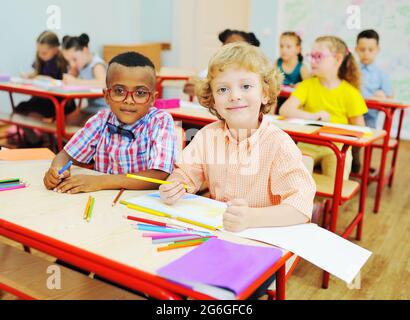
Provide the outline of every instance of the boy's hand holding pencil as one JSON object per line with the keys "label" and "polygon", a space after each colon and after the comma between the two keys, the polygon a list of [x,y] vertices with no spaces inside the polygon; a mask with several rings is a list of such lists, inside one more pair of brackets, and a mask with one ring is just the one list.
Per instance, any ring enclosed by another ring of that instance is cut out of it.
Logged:
{"label": "boy's hand holding pencil", "polygon": [[43,181],[46,188],[50,190],[55,188],[65,179],[69,177],[70,177],[70,171],[68,167],[65,171],[61,171],[62,168],[58,167],[50,167],[50,168],[45,175]]}

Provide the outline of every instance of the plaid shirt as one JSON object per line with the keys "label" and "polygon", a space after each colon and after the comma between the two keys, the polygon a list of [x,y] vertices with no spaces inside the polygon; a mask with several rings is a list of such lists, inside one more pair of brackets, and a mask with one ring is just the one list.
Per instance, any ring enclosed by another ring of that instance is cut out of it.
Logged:
{"label": "plaid shirt", "polygon": [[[94,159],[95,163],[94,168],[97,171],[109,174],[118,174],[135,173],[146,170],[155,169],[171,173],[176,155],[176,136],[172,117],[168,114],[152,106],[146,115],[135,123],[131,125],[122,125],[110,110],[102,110],[88,120],[84,127],[77,132],[66,145],[64,149],[68,154],[78,162],[87,163]],[[120,134],[113,134],[109,132],[107,122],[111,123],[122,128],[127,129],[133,132],[135,139],[131,139]]]}

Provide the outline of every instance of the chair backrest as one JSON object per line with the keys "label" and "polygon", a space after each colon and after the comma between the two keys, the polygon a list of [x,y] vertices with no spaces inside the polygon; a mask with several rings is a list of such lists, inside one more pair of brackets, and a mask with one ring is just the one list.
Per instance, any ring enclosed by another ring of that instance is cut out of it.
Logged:
{"label": "chair backrest", "polygon": [[186,140],[185,131],[182,127],[180,123],[175,123],[175,130],[177,138],[177,148],[176,161],[179,161],[182,155],[182,150],[185,148],[186,144]]}
{"label": "chair backrest", "polygon": [[302,155],[302,161],[305,166],[309,172],[309,173],[313,174],[314,163],[314,159],[310,156],[306,155]]}

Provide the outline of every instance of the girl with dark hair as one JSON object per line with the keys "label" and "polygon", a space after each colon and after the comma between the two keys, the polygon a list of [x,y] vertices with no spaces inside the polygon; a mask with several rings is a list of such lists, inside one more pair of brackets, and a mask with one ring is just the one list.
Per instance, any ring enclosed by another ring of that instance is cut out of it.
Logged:
{"label": "girl with dark hair", "polygon": [[[68,67],[68,63],[64,58],[60,50],[60,42],[57,35],[50,31],[43,31],[36,40],[36,45],[37,47],[35,60],[32,66],[34,70],[30,73],[20,75],[24,78],[42,80],[40,79],[52,80],[54,79],[61,80]],[[42,117],[47,122],[51,122],[55,116],[55,108],[53,103],[48,99],[33,97],[28,101],[22,102],[17,105],[15,112],[27,115]],[[65,113],[67,114],[72,112],[75,108],[74,103],[68,103],[65,107]]]}
{"label": "girl with dark hair", "polygon": [[284,80],[283,84],[286,85],[292,86],[300,82],[305,79],[310,77],[309,71],[305,65],[303,65],[303,56],[301,52],[302,50],[301,46],[302,42],[301,37],[297,33],[293,32],[283,32],[280,37],[280,57],[277,61],[277,65],[278,69],[282,72],[284,76]]}
{"label": "girl with dark hair", "polygon": [[[88,45],[90,40],[88,35],[84,33],[79,36],[64,36],[63,39],[62,48],[63,54],[69,64],[69,74],[63,74],[63,83],[67,85],[84,86],[95,88],[105,88],[105,84],[107,69],[106,63],[98,55],[91,53]],[[88,99],[88,105],[82,109],[78,109],[67,118],[68,123],[75,125],[82,126],[89,118],[100,110],[108,108],[107,104],[103,98],[99,98],[95,99]]]}

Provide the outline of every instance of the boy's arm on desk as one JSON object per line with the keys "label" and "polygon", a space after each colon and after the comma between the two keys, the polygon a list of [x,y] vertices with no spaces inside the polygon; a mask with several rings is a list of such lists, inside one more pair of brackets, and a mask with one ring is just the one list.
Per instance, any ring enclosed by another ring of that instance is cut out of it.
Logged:
{"label": "boy's arm on desk", "polygon": [[[57,187],[57,191],[65,193],[71,193],[90,192],[102,190],[114,190],[118,189],[139,190],[150,190],[158,188],[158,184],[149,182],[132,179],[126,177],[126,174],[105,174],[103,175],[73,175],[63,180]],[[167,179],[168,173],[158,170],[153,169],[140,172],[138,172],[138,175],[163,180]]]}
{"label": "boy's arm on desk", "polygon": [[[65,165],[70,159],[76,165],[80,164],[63,149],[63,150],[59,152],[52,162],[50,169],[46,174],[44,180],[45,185],[49,189],[57,188],[57,191],[70,193],[89,192],[101,190],[129,189],[133,190],[154,189],[158,188],[158,184],[127,178],[126,174],[112,175],[107,174],[101,175],[75,175],[71,176],[70,169],[66,170],[64,179],[57,181],[53,179],[51,171],[57,171]],[[168,177],[169,174],[163,171],[153,169],[140,172],[138,172],[138,175],[164,180]]]}

